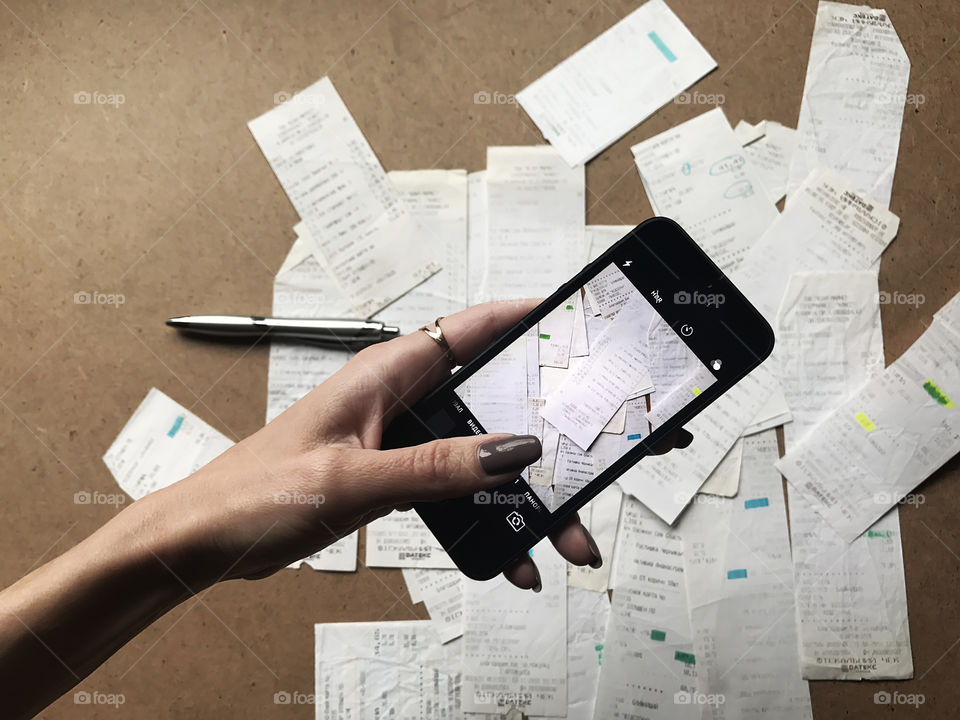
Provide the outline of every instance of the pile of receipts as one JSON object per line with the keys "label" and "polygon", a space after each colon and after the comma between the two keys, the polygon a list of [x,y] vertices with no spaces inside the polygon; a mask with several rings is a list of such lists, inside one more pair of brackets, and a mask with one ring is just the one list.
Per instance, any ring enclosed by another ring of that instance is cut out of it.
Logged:
{"label": "pile of receipts", "polygon": [[[687,450],[644,459],[579,512],[606,560],[600,569],[570,567],[546,541],[531,550],[542,577],[542,593],[517,590],[502,578],[478,583],[461,575],[415,513],[394,513],[366,527],[366,567],[401,568],[412,602],[425,604],[430,621],[316,624],[316,717],[470,718],[475,717],[668,718],[812,717],[807,679],[900,679],[913,677],[898,503],[960,449],[960,294],[937,312],[931,325],[902,356],[886,368],[880,319],[879,264],[901,221],[888,210],[910,64],[885,11],[820,1],[796,130],[773,120],[732,125],[717,107],[631,147],[640,180],[656,213],[676,219],[769,320],[778,338],[771,358],[687,425],[695,440]],[[286,317],[374,317],[407,331],[480,301],[549,294],[633,226],[585,226],[585,163],[717,66],[663,0],[651,0],[516,95],[550,145],[488,148],[485,170],[384,170],[328,77],[249,123],[251,131],[301,218],[294,243],[275,280],[273,314]],[[611,289],[602,283],[541,323],[538,342],[502,372],[501,391],[538,410],[536,430],[553,453],[530,472],[530,482],[558,486],[574,444],[558,442],[543,401],[602,336],[604,295]],[[228,439],[162,393],[152,390],[103,459],[123,489],[135,498],[183,477],[231,445]],[[348,352],[277,343],[270,347],[268,421],[344,365]],[[626,442],[649,431],[646,401],[662,378],[656,377],[619,406],[593,442]],[[355,571],[358,545],[356,533],[302,561],[318,571]],[[778,450],[777,426],[784,427],[785,455]]]}

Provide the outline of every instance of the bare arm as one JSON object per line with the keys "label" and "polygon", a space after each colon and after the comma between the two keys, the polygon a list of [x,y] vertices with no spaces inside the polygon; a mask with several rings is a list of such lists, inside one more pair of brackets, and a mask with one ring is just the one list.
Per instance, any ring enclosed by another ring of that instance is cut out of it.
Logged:
{"label": "bare arm", "polygon": [[[540,441],[533,437],[485,436],[440,440],[404,450],[379,451],[382,430],[392,418],[450,373],[448,363],[437,345],[423,333],[415,333],[359,352],[345,367],[265,427],[238,444],[193,475],[133,503],[81,543],[0,593],[0,690],[6,716],[19,717],[36,713],[85,677],[137,633],[187,597],[223,579],[263,577],[326,546],[373,519],[412,502],[457,497],[502,484],[540,456]],[[534,306],[530,300],[473,307],[443,320],[444,331],[459,362],[465,362]],[[600,560],[586,531],[575,516],[550,539],[572,563],[598,565]],[[532,560],[525,556],[505,573],[519,587],[539,590],[539,575]],[[291,504],[277,500],[292,493],[325,498],[323,503]]]}
{"label": "bare arm", "polygon": [[89,537],[0,593],[0,686],[6,717],[30,717],[75,685],[137,633],[191,594],[210,584],[213,579],[198,577],[185,553],[167,539],[177,535],[176,519],[166,518],[160,503],[149,497],[130,506]]}

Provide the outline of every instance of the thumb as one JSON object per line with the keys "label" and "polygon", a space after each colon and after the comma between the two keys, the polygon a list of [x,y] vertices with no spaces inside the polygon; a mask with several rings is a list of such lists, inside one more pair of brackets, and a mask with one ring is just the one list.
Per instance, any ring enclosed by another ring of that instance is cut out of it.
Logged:
{"label": "thumb", "polygon": [[515,479],[524,468],[540,458],[542,450],[540,440],[534,435],[483,435],[438,440],[406,448],[374,452],[374,467],[364,474],[372,489],[377,501],[393,505],[421,501],[434,501],[465,496],[482,489],[492,488]]}

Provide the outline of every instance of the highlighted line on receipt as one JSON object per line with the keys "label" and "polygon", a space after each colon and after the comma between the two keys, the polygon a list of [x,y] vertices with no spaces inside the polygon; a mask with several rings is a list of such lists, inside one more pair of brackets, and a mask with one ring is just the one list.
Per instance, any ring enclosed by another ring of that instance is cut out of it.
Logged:
{"label": "highlighted line on receipt", "polygon": [[868,432],[872,432],[877,429],[875,424],[869,419],[863,411],[859,411],[855,416],[855,418],[860,425]]}
{"label": "highlighted line on receipt", "polygon": [[649,38],[670,63],[674,62],[678,59],[655,31],[651,31],[647,34]]}

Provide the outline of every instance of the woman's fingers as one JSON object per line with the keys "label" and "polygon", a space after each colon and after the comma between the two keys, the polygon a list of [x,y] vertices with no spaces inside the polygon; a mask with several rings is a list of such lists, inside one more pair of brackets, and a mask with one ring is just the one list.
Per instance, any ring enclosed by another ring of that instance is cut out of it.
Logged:
{"label": "woman's fingers", "polygon": [[557,550],[568,562],[579,566],[588,565],[595,569],[601,567],[603,559],[594,539],[580,521],[577,513],[570,517],[558,528],[550,533],[550,539]]}
{"label": "woman's fingers", "polygon": [[519,588],[524,589],[531,589],[535,592],[540,592],[542,588],[541,578],[535,563],[529,555],[524,555],[507,568],[503,573],[507,580]]}
{"label": "woman's fingers", "polygon": [[[595,569],[601,567],[603,560],[595,542],[592,537],[580,521],[578,515],[574,514],[557,529],[550,534],[550,539],[557,551],[569,562],[579,566],[588,565]],[[504,575],[511,583],[522,589],[532,589],[538,593],[541,588],[540,576],[534,561],[529,555],[524,555],[505,570]]]}
{"label": "woman's fingers", "polygon": [[[532,435],[482,435],[442,439],[410,447],[390,450],[350,449],[341,451],[335,460],[338,472],[363,482],[345,483],[337,490],[343,500],[349,499],[359,506],[396,506],[415,502],[434,501],[466,496],[483,489],[492,489],[516,478],[524,468],[540,458],[542,450],[539,438]],[[320,454],[326,457],[330,455],[321,449]]]}
{"label": "woman's fingers", "polygon": [[693,436],[690,432],[683,428],[678,428],[657,443],[652,449],[651,454],[656,455],[664,454],[675,448],[680,449],[688,447],[693,442]]}

